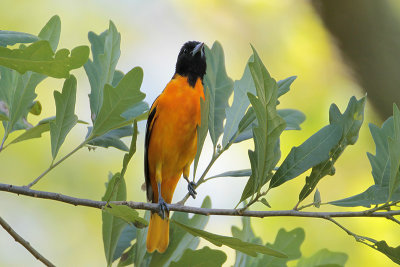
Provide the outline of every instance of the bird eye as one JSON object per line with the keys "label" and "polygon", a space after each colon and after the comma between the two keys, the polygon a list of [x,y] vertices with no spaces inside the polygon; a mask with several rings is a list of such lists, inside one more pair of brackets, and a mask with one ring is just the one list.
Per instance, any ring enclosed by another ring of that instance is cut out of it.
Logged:
{"label": "bird eye", "polygon": [[184,54],[187,54],[188,50],[185,48],[183,51]]}

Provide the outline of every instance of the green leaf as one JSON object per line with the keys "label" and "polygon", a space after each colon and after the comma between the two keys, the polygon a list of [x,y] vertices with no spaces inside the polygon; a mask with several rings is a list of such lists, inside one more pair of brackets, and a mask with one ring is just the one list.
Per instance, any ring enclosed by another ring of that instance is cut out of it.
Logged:
{"label": "green leaf", "polygon": [[[131,136],[133,132],[133,127],[130,125],[116,129],[112,130],[98,137],[91,140],[88,144],[93,146],[97,146],[106,148],[110,147],[114,147],[123,151],[129,152],[129,149],[121,139],[123,137]],[[87,137],[89,137],[92,129],[92,127],[88,127],[88,132]]]}
{"label": "green leaf", "polygon": [[260,201],[260,202],[269,208],[271,208],[271,206],[265,198],[262,198]]}
{"label": "green leaf", "polygon": [[[328,203],[337,206],[353,207],[358,206],[370,207],[370,206],[384,203],[388,200],[389,194],[390,166],[391,165],[390,160],[388,142],[388,138],[394,138],[394,124],[393,117],[389,117],[383,124],[381,128],[373,124],[369,124],[370,131],[376,146],[376,154],[367,153],[370,162],[372,167],[372,175],[374,179],[374,185],[370,186],[367,190],[357,195],[343,199],[330,202]],[[400,200],[400,187],[392,194],[391,201]]]}
{"label": "green leaf", "polygon": [[38,101],[34,101],[31,106],[29,112],[30,113],[37,116],[41,114],[42,108],[41,103]]}
{"label": "green leaf", "polygon": [[211,139],[215,148],[217,146],[218,140],[224,130],[223,124],[226,115],[225,110],[228,106],[229,98],[233,90],[233,81],[227,75],[225,67],[225,62],[223,48],[219,42],[214,42],[212,48],[205,47],[205,52],[207,63],[207,71],[204,77],[204,85],[210,89],[210,108],[208,125]]}
{"label": "green leaf", "polygon": [[170,220],[175,224],[192,235],[195,236],[201,237],[206,240],[217,246],[225,245],[231,248],[239,251],[251,256],[257,256],[257,253],[267,254],[275,257],[286,258],[286,254],[282,253],[279,251],[263,246],[242,241],[237,238],[219,235],[207,232],[203,230],[197,229],[181,223],[174,220]]}
{"label": "green leaf", "polygon": [[[255,95],[256,91],[255,86],[252,78],[248,64],[247,63],[244,72],[241,79],[234,82],[233,87],[234,96],[232,105],[226,108],[226,121],[224,129],[224,133],[222,141],[222,147],[225,147],[237,137],[240,132],[238,132],[239,128],[239,124],[246,112],[250,104],[247,94],[249,92]],[[249,62],[253,60],[251,56]]]}
{"label": "green leaf", "polygon": [[337,125],[330,125],[326,126],[314,134],[298,147],[293,147],[288,155],[281,165],[272,177],[269,188],[274,188],[298,176],[311,168],[324,161],[328,160],[330,156],[329,153],[334,146],[338,143],[342,136],[342,130],[341,126],[336,124]]}
{"label": "green leaf", "polygon": [[263,256],[258,262],[258,266],[264,266],[285,267],[287,266],[287,262],[293,260],[297,259],[301,257],[300,247],[303,242],[305,238],[305,231],[301,228],[296,228],[291,231],[286,231],[285,229],[281,228],[278,233],[273,244],[266,243],[266,246],[272,249],[276,250],[281,251],[287,255],[287,258],[281,259],[283,258],[278,258],[267,255],[263,255]]}
{"label": "green leaf", "polygon": [[371,123],[369,124],[369,128],[375,144],[376,146],[376,154],[372,155],[371,153],[367,153],[368,158],[372,167],[372,175],[374,179],[374,184],[384,187],[388,187],[390,178],[390,163],[389,150],[388,146],[387,141],[389,137],[394,138],[394,121],[392,116],[383,123],[381,128]]}
{"label": "green leaf", "polygon": [[305,120],[306,117],[305,116],[301,111],[292,109],[280,109],[282,110],[277,110],[278,115],[282,117],[285,120],[286,124],[286,129],[284,130],[299,130],[301,129],[300,124],[302,124]]}
{"label": "green leaf", "polygon": [[[120,260],[118,263],[117,267],[121,267],[131,265],[134,263],[135,256],[136,254],[136,249],[137,245],[136,243],[132,245],[129,250],[121,255]],[[122,237],[122,234],[121,235]]]}
{"label": "green leaf", "polygon": [[[133,107],[128,108],[121,116],[125,118],[127,122],[127,123],[132,124],[134,120],[138,121],[142,120],[147,119],[147,114],[145,118],[141,119],[138,118],[141,117],[145,114],[144,113],[148,112],[149,108],[148,104],[146,102],[142,101],[141,101],[131,106]],[[125,123],[121,125],[125,127]]]}
{"label": "green leaf", "polygon": [[241,198],[238,204],[254,194],[257,191],[255,179],[256,175],[253,175],[253,171],[257,173],[256,160],[254,151],[248,150],[248,155],[249,157],[252,170],[252,174],[249,178],[242,193]]}
{"label": "green leaf", "polygon": [[61,30],[61,21],[58,15],[55,15],[50,19],[42,29],[38,35],[39,39],[49,41],[51,47],[54,53],[56,50],[59,42]]}
{"label": "green leaf", "polygon": [[[241,231],[237,226],[232,226],[231,230],[232,232],[232,236],[241,240],[252,243],[262,245],[262,240],[258,237],[256,237],[251,226],[250,219],[250,217],[247,217],[243,216],[241,220],[242,220],[242,223],[243,227]],[[253,257],[251,257],[241,252],[237,251],[235,251],[236,255],[235,263],[234,267],[240,267],[253,266],[256,264],[257,260],[262,255],[258,255],[257,258]]]}
{"label": "green leaf", "polygon": [[50,126],[49,122],[45,123],[40,123],[40,122],[35,126],[33,127],[28,129],[23,133],[10,142],[9,145],[23,141],[35,138],[40,138],[44,132],[48,131],[50,130]]}
{"label": "green leaf", "polygon": [[131,225],[126,225],[122,232],[118,241],[116,247],[114,255],[113,260],[114,261],[122,256],[124,251],[131,246],[131,241],[135,239],[137,234],[136,227],[135,227]]}
{"label": "green leaf", "polygon": [[274,151],[280,135],[285,128],[285,122],[277,113],[276,107],[277,91],[277,84],[271,77],[258,55],[255,49],[252,47],[254,55],[254,62],[249,63],[250,70],[257,90],[257,99],[248,95],[254,109],[257,118],[258,126],[257,128],[253,128],[253,134],[255,137],[255,145],[257,145],[255,151],[257,158],[259,186],[258,188],[267,182],[267,178],[272,169],[274,168],[279,159]]}
{"label": "green leaf", "polygon": [[344,113],[342,115],[341,113],[336,105],[332,104],[329,111],[329,117],[330,125],[339,125],[342,129],[342,135],[339,142],[330,150],[330,158],[313,167],[310,175],[306,177],[306,183],[299,195],[299,201],[303,200],[311,193],[322,178],[327,175],[332,175],[335,173],[334,164],[348,145],[353,145],[357,141],[359,132],[364,118],[365,96],[358,100],[352,96]]}
{"label": "green leaf", "polygon": [[[137,236],[135,246],[131,253],[133,257],[134,266],[142,266],[146,253],[146,241],[148,228],[144,228],[142,229],[137,229]],[[151,220],[150,219],[150,211],[146,210],[145,212],[144,219],[147,221]],[[148,266],[148,263],[147,265],[144,266]]]}
{"label": "green leaf", "polygon": [[[28,128],[27,127],[26,118],[36,96],[35,91],[36,86],[47,76],[35,73],[28,72],[23,75],[9,69],[0,66],[0,99],[5,105],[7,107],[9,120],[3,124],[5,128],[5,140],[12,131]],[[59,16],[53,16],[38,35],[40,39],[49,41],[54,52],[57,47],[60,34],[60,28],[61,26]]]}
{"label": "green leaf", "polygon": [[[112,190],[111,189],[111,194],[107,200],[107,204],[111,201],[114,193],[115,193],[115,189],[119,187],[120,180],[124,180],[124,176],[126,172],[129,162],[136,151],[136,144],[138,132],[137,123],[135,120],[133,130],[130,147],[128,153],[125,153],[123,160],[123,164],[122,169],[118,178],[117,178]],[[140,221],[139,221],[134,225],[139,228],[141,227]],[[134,217],[135,216],[134,212],[133,214],[128,216]]]}
{"label": "green leaf", "polygon": [[[248,126],[244,129],[240,127],[236,134],[234,138],[234,143],[241,142],[253,138],[252,128],[257,127],[257,123],[255,122],[256,116],[252,107],[249,107],[248,111],[242,120],[242,127],[246,125]],[[292,109],[282,109],[277,111],[278,115],[282,117],[286,121],[286,126],[285,130],[301,130],[300,124],[305,121],[305,115],[301,111]]]}
{"label": "green leaf", "polygon": [[394,138],[388,137],[388,143],[390,163],[390,172],[388,202],[392,197],[394,192],[399,189],[400,181],[400,174],[399,170],[400,164],[400,112],[396,104],[394,102],[393,107],[393,111],[394,133]]}
{"label": "green leaf", "polygon": [[[17,143],[23,141],[36,138],[40,138],[44,132],[49,131],[50,131],[50,122],[54,121],[56,117],[50,117],[40,121],[38,124],[31,128],[29,128],[23,133],[17,137],[12,141],[7,145],[9,145]],[[84,124],[88,123],[81,120],[78,120],[78,123]]]}
{"label": "green leaf", "polygon": [[283,95],[287,93],[290,89],[291,84],[292,84],[297,77],[298,76],[292,76],[282,80],[278,81],[277,83],[278,87],[278,91],[277,96],[278,98]]}
{"label": "green leaf", "polygon": [[0,66],[0,74],[1,78],[0,83],[0,99],[7,111],[8,117],[8,121],[3,121],[3,125],[5,129],[5,138],[7,138],[10,133],[17,130],[29,128],[26,122],[26,119],[33,102],[37,95],[35,93],[35,88],[45,77],[45,76],[29,72],[23,75],[9,69]]}
{"label": "green leaf", "polygon": [[317,188],[314,195],[314,199],[313,203],[316,208],[320,208],[321,200],[321,198],[320,193],[318,189]]}
{"label": "green leaf", "polygon": [[[0,101],[0,121],[5,120],[9,121],[9,111],[7,105],[4,101]],[[1,76],[0,78],[0,83],[1,81]]]}
{"label": "green leaf", "polygon": [[277,113],[276,107],[277,103],[277,85],[274,79],[270,75],[262,62],[253,46],[253,52],[254,62],[250,62],[249,66],[257,92],[257,97],[250,93],[248,95],[251,104],[254,110],[257,120],[257,126],[253,127],[254,145],[254,152],[249,152],[249,156],[252,170],[252,174],[249,179],[241,198],[240,202],[260,190],[262,186],[270,180],[272,176],[271,172],[276,165],[280,158],[279,139],[280,135],[286,127],[286,123]]}
{"label": "green leaf", "polygon": [[49,42],[45,40],[40,40],[26,47],[11,49],[0,47],[0,64],[8,68],[16,70],[20,73],[23,74],[28,71],[32,71],[56,78],[69,78],[69,70],[80,68],[87,61],[89,54],[89,48],[86,46],[80,46],[72,49],[71,53],[66,49],[61,49],[54,54]]}
{"label": "green leaf", "polygon": [[[122,231],[125,228],[126,224],[122,219],[115,217],[109,213],[103,210],[102,213],[102,228],[104,249],[107,263],[107,266],[111,266],[113,260],[116,247],[118,241]],[[112,201],[122,201],[126,200],[126,187],[124,177],[120,177],[120,173],[116,173],[107,184],[107,188],[105,194],[102,199],[103,202],[109,199]],[[117,181],[118,181],[116,190],[113,195],[113,189]]]}
{"label": "green leaf", "polygon": [[[330,124],[340,124],[343,128],[343,134],[341,142],[343,146],[351,145],[355,144],[358,138],[359,131],[363,122],[364,118],[364,110],[365,106],[366,98],[365,96],[357,100],[354,96],[350,98],[347,108],[343,114],[341,114],[338,108],[335,104],[332,104],[329,111],[329,118]],[[344,150],[337,148],[334,156],[338,157]]]}
{"label": "green leaf", "polygon": [[[378,185],[371,185],[367,190],[362,193],[346,198],[339,200],[328,202],[330,204],[338,206],[349,207],[354,207],[358,206],[371,207],[371,205],[376,205],[381,204],[387,202],[388,196],[388,187],[382,187]],[[393,193],[391,201],[400,200],[400,189],[399,189]]]}
{"label": "green leaf", "polygon": [[327,249],[322,249],[316,253],[312,256],[308,258],[304,258],[300,259],[297,265],[297,267],[320,267],[324,266],[337,267],[344,267],[346,262],[348,258],[348,255],[344,253],[338,252],[332,252]]}
{"label": "green leaf", "polygon": [[[156,252],[151,255],[153,255],[149,267],[168,267],[172,261],[178,261],[183,254],[186,249],[196,249],[199,243],[199,238],[193,236],[174,224],[170,224],[170,242],[168,247],[166,251],[162,254]],[[204,229],[209,219],[209,216],[197,215],[196,213],[190,220],[187,213],[178,212],[174,212],[171,221],[175,221],[186,224],[186,225],[190,225],[199,229]],[[203,201],[201,208],[211,208],[211,199],[207,196]]]}
{"label": "green leaf", "polygon": [[[267,255],[259,255],[256,257],[251,257],[236,250],[236,258],[234,267],[260,266],[287,267],[286,262],[292,260],[299,258],[301,256],[300,247],[305,238],[305,234],[303,228],[297,228],[287,232],[283,229],[280,229],[275,239],[274,245],[267,243],[266,246],[280,251],[287,254],[287,258],[278,258]],[[256,237],[251,227],[250,218],[246,217],[242,217],[243,227],[243,231],[234,226],[232,228],[232,233],[234,237],[242,239],[247,242],[255,243],[261,245],[262,243],[260,238]]]}
{"label": "green leaf", "polygon": [[380,241],[375,243],[375,248],[376,246],[377,250],[381,252],[391,259],[391,260],[397,264],[400,264],[400,246],[398,246],[395,248],[388,246],[389,245],[385,242],[387,241]]}
{"label": "green leaf", "polygon": [[253,132],[252,128],[257,127],[257,123],[255,122],[256,118],[256,116],[253,107],[250,106],[246,113],[243,117],[239,124],[238,130],[235,135],[234,139],[234,143],[239,143],[239,142],[253,138]]}
{"label": "green leaf", "polygon": [[228,171],[220,174],[209,177],[209,178],[226,177],[247,177],[251,175],[251,169],[244,169],[242,170]]}
{"label": "green leaf", "polygon": [[31,34],[21,32],[9,31],[0,30],[0,46],[4,47],[9,45],[13,45],[19,43],[31,43],[36,41],[39,40],[38,37]]}
{"label": "green leaf", "polygon": [[127,169],[129,163],[131,159],[136,152],[137,139],[138,133],[138,128],[136,120],[135,122],[134,120],[133,131],[130,146],[128,153],[125,154],[123,160],[123,166],[121,171],[121,175],[124,176]]}
{"label": "green leaf", "polygon": [[206,246],[201,249],[197,250],[186,249],[183,254],[179,261],[175,261],[171,262],[170,267],[185,267],[189,266],[196,267],[217,267],[221,266],[226,261],[227,257],[225,253],[219,250],[213,250]]}
{"label": "green leaf", "polygon": [[103,91],[106,84],[111,84],[115,87],[117,85],[112,83],[114,79],[114,75],[120,76],[120,74],[115,74],[115,69],[120,56],[120,45],[121,37],[114,24],[112,21],[110,21],[108,30],[99,35],[89,31],[88,37],[91,44],[92,56],[93,61],[88,60],[84,66],[87,76],[88,76],[91,88],[90,99],[90,104],[92,121],[95,121],[100,111],[103,101]]}
{"label": "green leaf", "polygon": [[125,75],[115,88],[108,84],[105,85],[104,90],[103,104],[102,105],[99,113],[94,123],[91,137],[94,138],[103,135],[109,131],[120,127],[122,123],[126,122],[126,119],[121,116],[126,110],[144,99],[145,95],[144,93],[140,92],[140,88],[143,77],[143,70],[139,67],[135,67]]}
{"label": "green leaf", "polygon": [[147,226],[148,226],[148,222],[144,219],[140,217],[138,212],[135,210],[127,206],[123,205],[117,205],[110,203],[104,210],[114,216],[124,220],[126,222],[133,225],[138,228],[143,228]]}
{"label": "green leaf", "polygon": [[78,118],[75,114],[76,90],[77,82],[75,77],[71,74],[70,78],[66,79],[62,89],[62,93],[54,90],[54,95],[56,106],[56,117],[54,121],[50,122],[50,127],[51,143],[53,161],[56,158],[57,154],[67,135],[77,122]]}
{"label": "green leaf", "polygon": [[210,91],[208,87],[206,87],[205,90],[205,100],[201,99],[200,98],[201,116],[201,123],[200,128],[198,125],[197,128],[197,149],[196,154],[194,159],[193,172],[193,177],[195,177],[199,160],[208,131],[208,122],[210,107],[209,100],[210,102]]}
{"label": "green leaf", "polygon": [[[231,138],[229,142],[237,143],[243,141],[253,138],[253,134],[252,129],[257,126],[256,120],[256,116],[254,110],[251,106],[241,120],[239,124],[236,132]],[[285,130],[300,130],[300,125],[305,119],[305,115],[301,111],[290,109],[283,109],[281,110],[277,110],[278,115],[282,117],[285,121],[287,125]],[[278,88],[278,97],[280,96],[279,94],[284,92],[285,93],[290,90],[291,83],[295,80],[296,76],[293,76],[277,82]],[[246,69],[244,74],[242,80],[246,74]],[[227,116],[227,127],[228,125],[228,114]],[[254,87],[254,83],[251,79],[253,87]],[[241,101],[245,101],[245,100],[241,98]],[[252,90],[249,91],[254,94]],[[253,58],[251,57],[249,61]],[[235,97],[234,100],[235,103]],[[279,103],[279,101],[276,102]],[[225,139],[225,133],[224,136]]]}

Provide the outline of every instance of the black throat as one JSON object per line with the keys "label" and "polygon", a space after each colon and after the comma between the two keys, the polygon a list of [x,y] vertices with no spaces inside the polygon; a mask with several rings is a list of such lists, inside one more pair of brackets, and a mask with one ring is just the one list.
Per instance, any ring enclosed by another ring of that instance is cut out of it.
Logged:
{"label": "black throat", "polygon": [[189,74],[184,74],[176,72],[174,75],[175,76],[177,74],[183,77],[187,77],[188,84],[192,87],[194,88],[198,79],[200,79],[203,84],[203,77],[197,76],[199,75]]}
{"label": "black throat", "polygon": [[185,43],[181,49],[177,59],[175,74],[185,77],[187,77],[188,82],[191,87],[194,87],[199,78],[203,83],[203,78],[206,72],[206,58],[204,53],[204,49],[202,46],[200,50],[196,49],[200,43],[195,41],[191,41],[186,43]]}

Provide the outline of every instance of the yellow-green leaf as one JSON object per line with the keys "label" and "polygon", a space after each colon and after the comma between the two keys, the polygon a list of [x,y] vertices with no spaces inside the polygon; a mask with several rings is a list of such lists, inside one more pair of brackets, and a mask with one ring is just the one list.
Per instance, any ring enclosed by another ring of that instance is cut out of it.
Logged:
{"label": "yellow-green leaf", "polygon": [[148,222],[144,219],[140,217],[138,212],[135,210],[127,206],[123,205],[117,205],[110,203],[109,206],[104,209],[107,212],[113,215],[114,216],[124,220],[125,222],[134,224],[136,228],[143,228],[147,226],[148,226]]}
{"label": "yellow-green leaf", "polygon": [[91,137],[97,137],[104,134],[109,131],[120,127],[122,123],[126,122],[128,120],[122,116],[121,116],[126,110],[144,99],[145,94],[140,91],[140,87],[143,79],[143,70],[139,67],[135,67],[125,75],[115,88],[108,84],[105,84],[103,102],[100,111],[94,122],[93,129],[91,133]]}
{"label": "yellow-green leaf", "polygon": [[8,68],[16,70],[20,73],[23,74],[28,71],[39,73],[56,78],[69,78],[69,71],[83,66],[87,60],[89,55],[89,48],[86,46],[81,46],[74,48],[71,52],[66,49],[61,49],[54,54],[49,42],[45,40],[40,40],[26,47],[11,49],[3,47],[0,47],[0,64]]}
{"label": "yellow-green leaf", "polygon": [[65,82],[61,93],[57,91],[54,91],[54,95],[56,106],[56,116],[55,120],[50,122],[50,130],[51,140],[52,156],[54,160],[69,131],[74,127],[78,120],[78,118],[75,114],[76,90],[77,82],[75,77],[72,74]]}
{"label": "yellow-green leaf", "polygon": [[217,246],[225,245],[231,248],[239,251],[251,256],[257,256],[257,253],[265,254],[281,258],[286,258],[287,255],[279,251],[261,245],[245,242],[237,238],[219,235],[215,234],[191,227],[187,225],[180,223],[174,220],[171,220],[173,223],[189,233],[194,236],[197,236],[207,240],[208,241]]}

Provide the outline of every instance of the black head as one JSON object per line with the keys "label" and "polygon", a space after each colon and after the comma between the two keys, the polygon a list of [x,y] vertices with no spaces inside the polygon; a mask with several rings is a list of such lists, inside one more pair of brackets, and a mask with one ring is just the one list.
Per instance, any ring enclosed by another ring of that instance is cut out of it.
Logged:
{"label": "black head", "polygon": [[196,41],[189,41],[184,44],[181,49],[177,59],[176,68],[176,74],[183,76],[187,76],[189,84],[194,87],[197,80],[199,78],[202,80],[206,72],[206,60],[204,50],[204,44]]}

